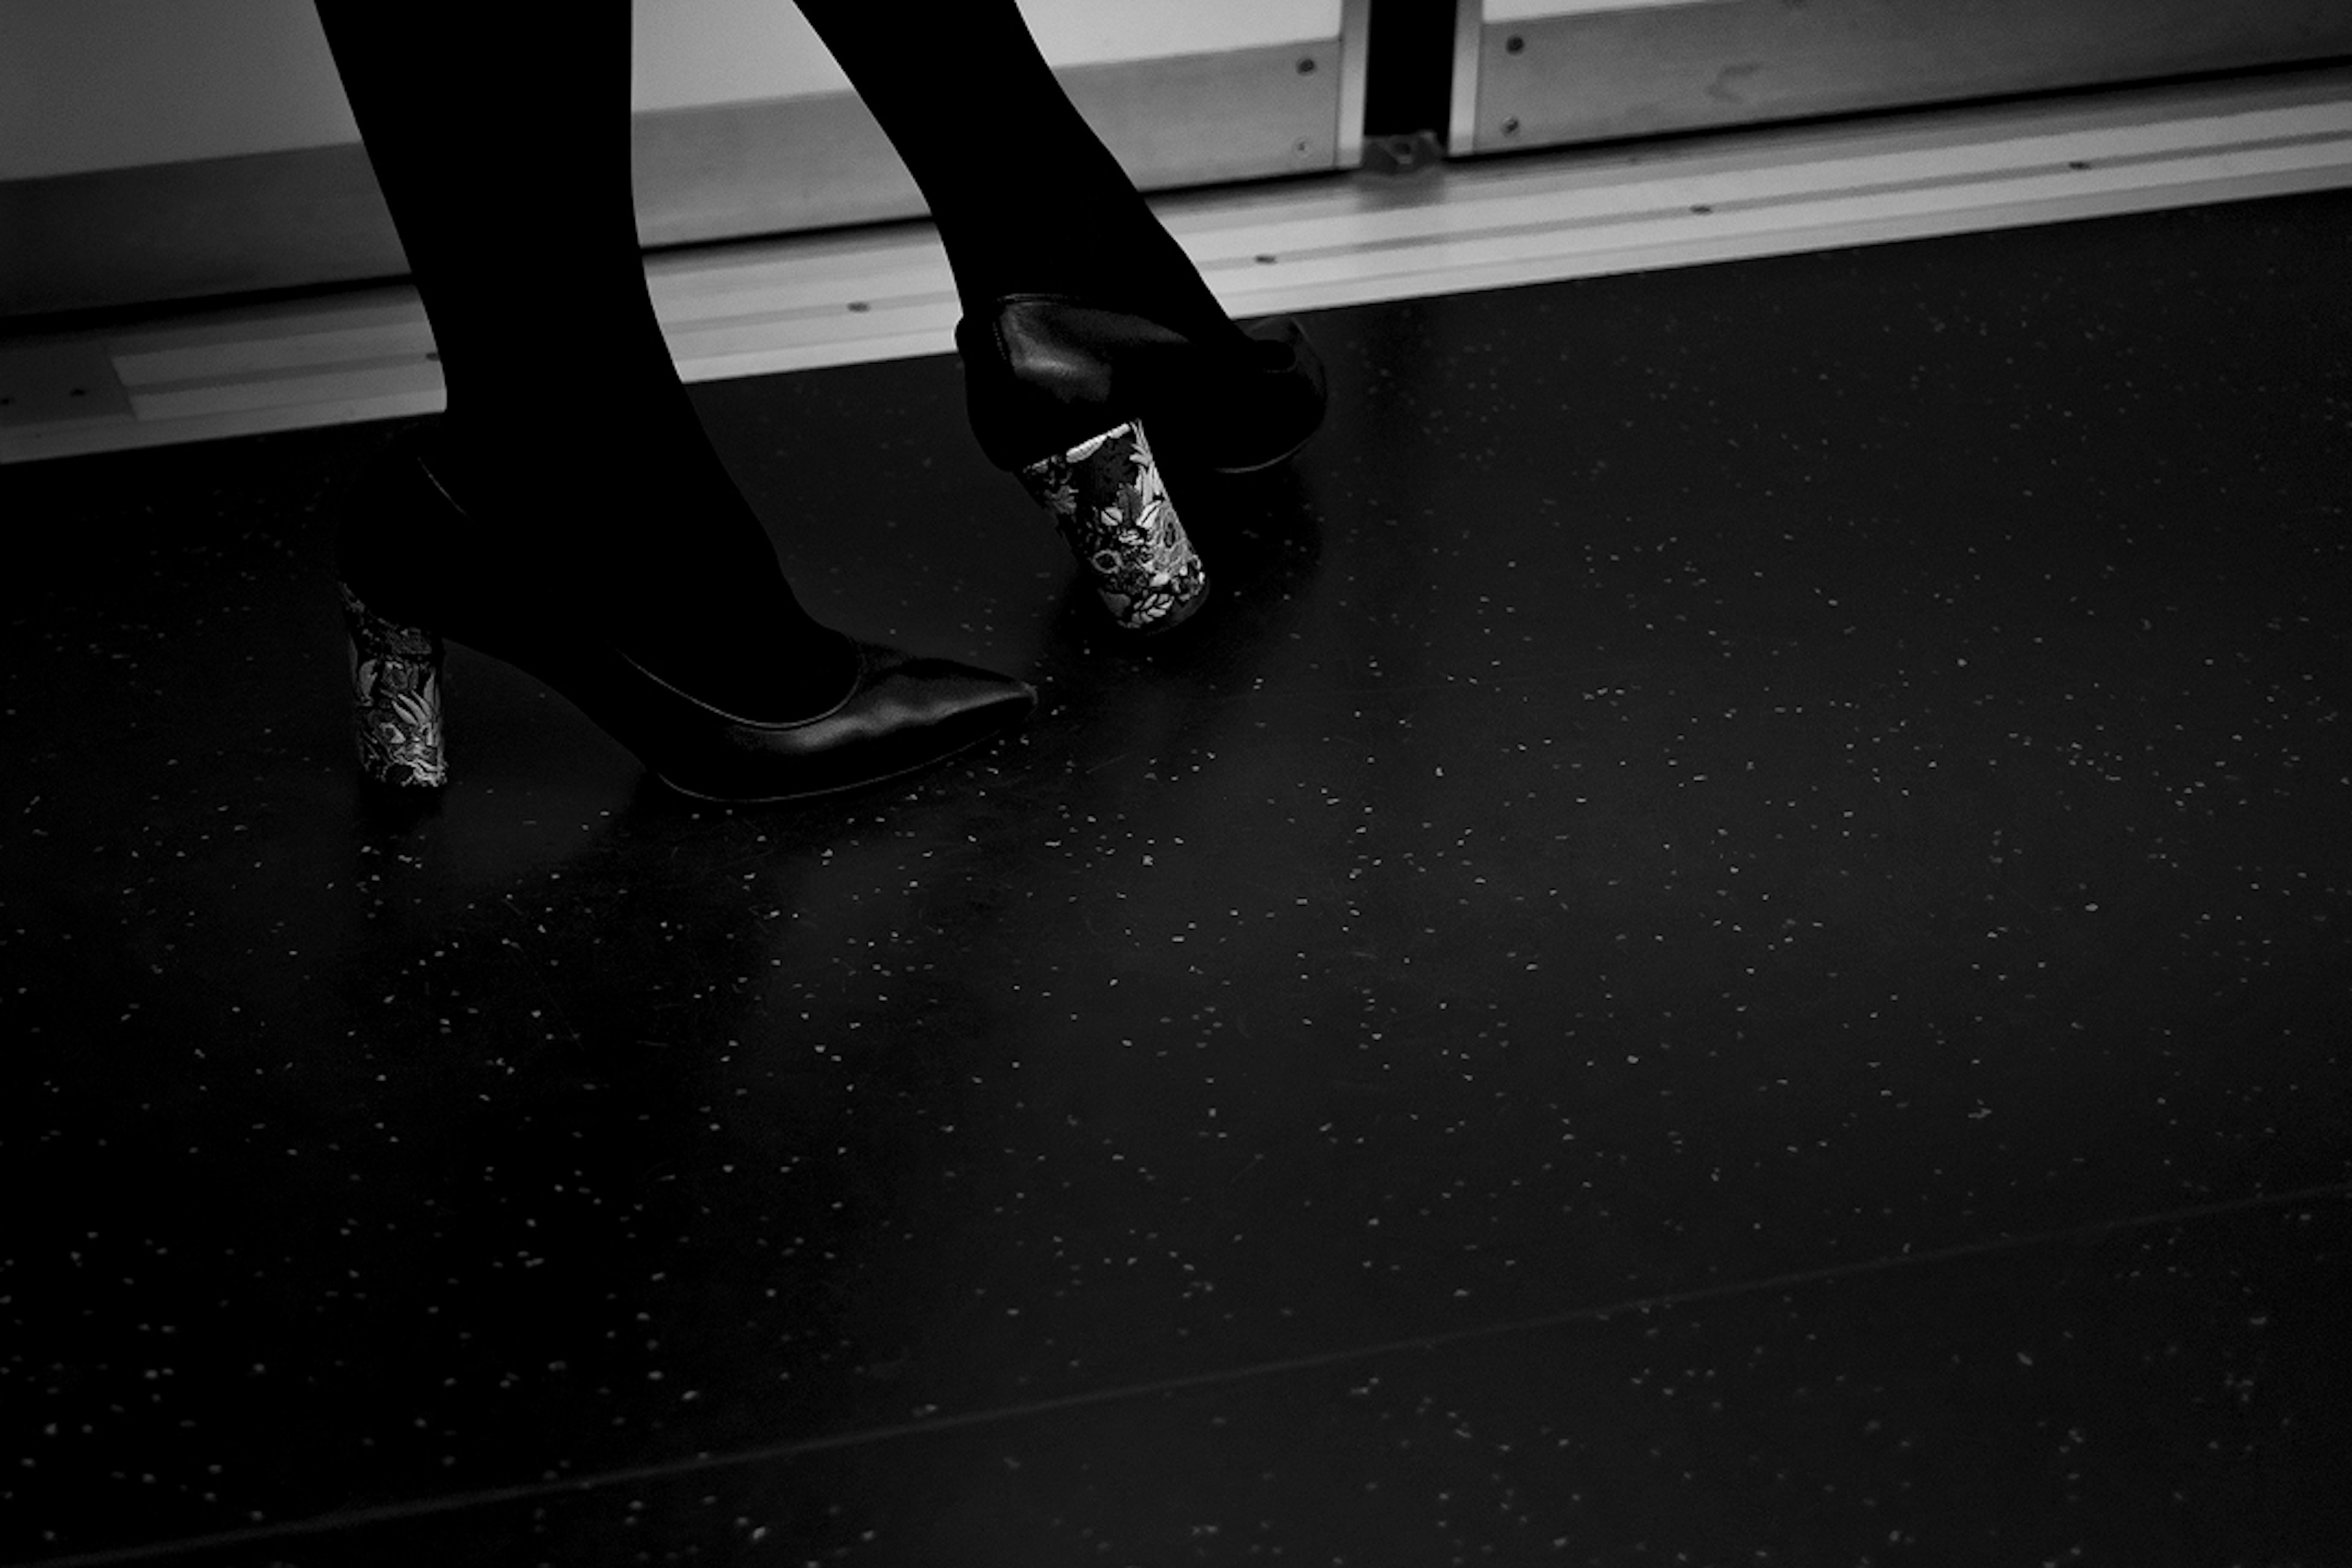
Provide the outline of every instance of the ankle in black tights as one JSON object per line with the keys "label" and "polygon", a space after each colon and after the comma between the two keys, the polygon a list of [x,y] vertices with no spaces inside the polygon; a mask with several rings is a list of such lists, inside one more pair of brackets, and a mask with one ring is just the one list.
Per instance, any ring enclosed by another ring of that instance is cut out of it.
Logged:
{"label": "ankle in black tights", "polygon": [[1124,172],[1069,100],[1034,45],[1014,0],[966,0],[909,12],[864,0],[800,0],[801,7],[908,166],[939,226],[967,316],[985,316],[1002,297],[1016,293],[1061,293],[1147,317],[1203,342],[1241,336],[1180,246],[1161,226]]}

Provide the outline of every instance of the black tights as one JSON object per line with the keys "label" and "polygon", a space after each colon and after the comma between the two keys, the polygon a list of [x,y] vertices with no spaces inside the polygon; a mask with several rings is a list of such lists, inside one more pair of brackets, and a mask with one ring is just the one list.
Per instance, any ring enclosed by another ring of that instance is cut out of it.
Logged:
{"label": "black tights", "polygon": [[[798,607],[761,528],[704,438],[672,363],[645,283],[630,183],[630,0],[588,0],[533,15],[458,0],[315,0],[433,328],[450,398],[436,467],[497,538],[483,546],[562,559],[572,574],[625,584],[637,641],[677,682],[753,717],[795,718],[837,698],[849,677],[839,642]],[[801,0],[803,9],[892,140],[930,205],[968,312],[1009,291],[1069,292],[1147,314],[1195,335],[1233,331],[1212,295],[1053,79],[1012,0],[960,0],[912,13],[860,0]]]}

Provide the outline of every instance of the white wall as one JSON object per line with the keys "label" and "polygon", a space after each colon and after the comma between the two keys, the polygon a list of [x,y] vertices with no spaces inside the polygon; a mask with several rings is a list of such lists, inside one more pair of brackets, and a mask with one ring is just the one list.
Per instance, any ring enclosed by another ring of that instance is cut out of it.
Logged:
{"label": "white wall", "polygon": [[1488,23],[1534,20],[1560,16],[1628,10],[1674,5],[1727,3],[1730,0],[1483,0],[1482,19]]}
{"label": "white wall", "polygon": [[[0,180],[346,142],[358,139],[309,0],[0,0]],[[662,109],[844,90],[847,85],[789,0],[636,0],[636,107]],[[1060,66],[1329,39],[1339,35],[1341,0],[1023,0],[1023,8],[1046,58]]]}
{"label": "white wall", "polygon": [[0,178],[17,178],[352,141],[357,134],[308,0],[0,0]]}
{"label": "white wall", "polygon": [[[638,108],[656,109],[847,90],[849,86],[790,0],[635,0],[635,79]],[[1057,67],[1244,48],[1337,37],[1342,0],[1022,0],[1022,8],[1043,53]],[[909,34],[920,27],[919,5],[908,11]]]}

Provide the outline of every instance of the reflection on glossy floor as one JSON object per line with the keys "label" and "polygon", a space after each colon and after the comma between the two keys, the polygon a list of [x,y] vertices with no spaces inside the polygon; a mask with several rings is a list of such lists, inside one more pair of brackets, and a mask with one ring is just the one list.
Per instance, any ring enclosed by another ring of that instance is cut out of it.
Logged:
{"label": "reflection on glossy floor", "polygon": [[1186,634],[1140,653],[1101,636],[1043,522],[971,447],[951,361],[917,360],[698,388],[716,437],[775,526],[806,600],[840,626],[1030,674],[1046,704],[1023,735],[913,784],[796,811],[689,809],[530,681],[460,653],[451,679],[458,781],[437,809],[404,815],[364,800],[345,764],[322,492],[377,426],[9,469],[7,515],[66,552],[7,574],[5,1145],[14,1211],[0,1259],[0,1560],[245,1563],[2065,1563],[2319,1564],[2344,1561],[2352,1227],[2346,475],[2352,440],[2352,197],[2330,195],[1328,311],[1311,320],[1339,388],[1331,428],[1285,474],[1179,491],[1223,593]]}

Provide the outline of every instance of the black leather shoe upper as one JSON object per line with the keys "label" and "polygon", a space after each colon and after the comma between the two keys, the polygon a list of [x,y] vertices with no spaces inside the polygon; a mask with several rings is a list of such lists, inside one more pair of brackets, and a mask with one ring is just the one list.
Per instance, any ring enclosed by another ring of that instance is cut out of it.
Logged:
{"label": "black leather shoe upper", "polygon": [[1003,299],[988,319],[967,317],[957,328],[972,427],[991,462],[1010,471],[1070,447],[1125,420],[1144,420],[1155,448],[1174,461],[1228,470],[1252,469],[1277,461],[1297,448],[1320,423],[1327,398],[1324,366],[1295,321],[1277,318],[1227,343],[1201,343],[1142,317],[1059,296],[1026,295]]}

